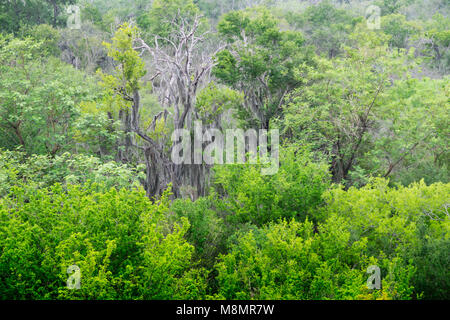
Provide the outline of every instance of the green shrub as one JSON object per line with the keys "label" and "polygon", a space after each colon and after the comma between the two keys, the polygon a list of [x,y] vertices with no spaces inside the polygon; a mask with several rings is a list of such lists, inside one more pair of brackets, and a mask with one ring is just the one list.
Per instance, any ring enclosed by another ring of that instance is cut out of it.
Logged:
{"label": "green shrub", "polygon": [[412,184],[408,187],[389,188],[387,180],[377,179],[361,189],[351,188],[347,191],[337,189],[327,192],[324,197],[327,204],[323,209],[329,221],[340,219],[345,223],[349,225],[350,241],[356,241],[364,237],[368,239],[367,246],[368,254],[379,258],[400,256],[418,270],[412,279],[415,294],[424,298],[448,298],[450,283],[448,277],[448,269],[449,263],[448,250],[450,243],[450,220],[446,209],[449,201],[450,191],[450,184],[438,183],[428,186],[423,181]]}
{"label": "green shrub", "polygon": [[271,221],[275,221],[281,218],[296,218],[302,220],[309,216],[312,220],[316,219],[313,215],[314,209],[322,203],[321,195],[330,185],[328,169],[326,165],[314,163],[310,155],[306,152],[292,148],[282,149],[279,172],[274,175],[262,175],[260,165],[234,165],[220,166],[215,169],[215,185],[218,192],[224,194],[223,205],[230,213],[228,220],[234,222],[241,223],[250,222],[256,225],[260,226]]}
{"label": "green shrub", "polygon": [[[405,254],[406,259],[412,260],[417,269],[413,278],[413,282],[415,287],[415,291],[423,294],[423,299],[444,300],[450,300],[450,279],[449,275],[450,257],[450,242],[448,229],[450,224],[443,226],[442,221],[434,220],[429,217],[425,217],[419,222],[417,231],[418,244],[410,248]],[[434,229],[434,232],[430,232],[430,229]]]}
{"label": "green shrub", "polygon": [[178,219],[185,217],[189,220],[190,228],[186,235],[187,240],[195,247],[195,255],[197,260],[207,267],[212,268],[214,264],[215,260],[219,253],[225,251],[225,243],[226,231],[223,219],[218,216],[217,212],[213,210],[214,206],[214,198],[201,198],[196,201],[178,199],[172,204],[171,209],[175,214]]}
{"label": "green shrub", "polygon": [[[326,205],[318,209],[317,215],[321,221],[315,225],[307,220],[302,223],[297,221],[272,223],[262,228],[254,228],[240,232],[232,243],[228,254],[221,255],[216,267],[218,274],[218,293],[214,298],[239,299],[379,299],[448,298],[448,255],[450,223],[448,217],[447,207],[450,185],[439,183],[428,186],[422,181],[408,187],[388,188],[388,180],[376,179],[364,188],[358,189],[353,187],[346,191],[341,188],[333,188],[323,194]],[[380,266],[382,281],[382,290],[369,291],[365,285],[368,277],[366,271],[369,265]]]}
{"label": "green shrub", "polygon": [[52,157],[44,155],[39,155],[27,156],[24,152],[18,151],[4,151],[0,150],[0,197],[8,194],[12,186],[19,185],[33,186],[37,188],[49,187],[58,182],[64,186],[72,184],[82,184],[88,181],[99,183],[107,189],[112,187],[121,188],[134,188],[140,185],[139,179],[145,178],[142,167],[133,168],[127,165],[117,163],[112,161],[104,163],[99,159],[92,156],[80,155],[65,153],[59,156]]}
{"label": "green shrub", "polygon": [[[9,196],[0,200],[0,289],[2,299],[185,299],[202,298],[205,292],[205,274],[203,270],[196,268],[192,262],[194,247],[183,238],[190,226],[185,217],[168,224],[168,192],[159,202],[152,204],[142,190],[111,189],[106,192],[104,186],[93,184],[82,186],[69,184],[66,191],[58,184],[46,189],[39,189],[14,187]],[[67,268],[76,264],[81,270],[81,290],[69,290],[64,282],[68,279]]]}
{"label": "green shrub", "polygon": [[[240,235],[228,254],[222,256],[216,267],[218,271],[219,292],[214,298],[237,299],[288,299],[292,300],[321,299],[407,299],[411,296],[410,278],[415,270],[411,267],[402,268],[404,262],[397,257],[391,261],[387,259],[380,260],[366,255],[367,239],[363,238],[358,241],[349,242],[350,233],[343,221],[334,221],[324,227],[321,233],[314,234],[314,225],[308,221],[303,223],[293,220],[289,223],[285,221],[278,224],[272,224],[256,231]],[[369,291],[366,286],[367,277],[366,270],[371,265],[377,265],[389,274],[382,281],[382,290]]]}

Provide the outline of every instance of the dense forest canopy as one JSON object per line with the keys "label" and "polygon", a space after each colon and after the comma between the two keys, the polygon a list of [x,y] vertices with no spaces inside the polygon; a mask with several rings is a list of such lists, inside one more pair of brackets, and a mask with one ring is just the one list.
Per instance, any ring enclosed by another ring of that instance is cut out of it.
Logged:
{"label": "dense forest canopy", "polygon": [[[449,151],[450,61],[450,2],[446,0],[0,0],[0,299],[450,299]],[[376,289],[367,285],[367,269],[373,265],[381,270],[381,283]],[[81,284],[75,289],[67,284],[68,270],[80,270]],[[173,161],[182,154],[184,162]],[[274,172],[266,168],[277,164]]]}

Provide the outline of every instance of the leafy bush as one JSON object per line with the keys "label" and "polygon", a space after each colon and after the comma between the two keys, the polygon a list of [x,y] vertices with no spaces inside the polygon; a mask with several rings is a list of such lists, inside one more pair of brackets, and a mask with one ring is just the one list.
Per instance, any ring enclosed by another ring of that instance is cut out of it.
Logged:
{"label": "leafy bush", "polygon": [[[438,184],[427,186],[422,182],[407,187],[389,188],[387,180],[378,179],[361,189],[352,188],[347,191],[339,188],[328,191],[323,195],[327,205],[319,209],[322,222],[316,225],[307,220],[302,223],[297,221],[272,223],[262,228],[239,233],[235,241],[231,244],[229,253],[221,256],[216,266],[218,274],[218,293],[216,298],[237,299],[375,299],[448,298],[448,267],[449,221],[447,212],[443,213],[442,208],[449,194],[450,185]],[[365,285],[368,277],[366,270],[371,265],[377,265],[381,268],[382,290],[369,291]]]}
{"label": "leafy bush", "polygon": [[[398,266],[402,264],[400,257],[390,261],[386,259],[380,260],[366,255],[367,239],[363,239],[349,243],[350,234],[345,225],[337,223],[326,225],[320,234],[314,234],[314,225],[308,221],[301,223],[293,220],[289,223],[285,221],[278,224],[272,224],[256,231],[240,235],[228,254],[221,257],[220,261],[217,265],[219,290],[216,298],[237,299],[371,299],[379,298],[386,299],[408,299],[411,294],[410,278],[413,272],[413,267],[403,269]],[[366,286],[367,277],[366,270],[369,265],[378,265],[389,271],[389,277],[384,278],[382,290],[370,292]]]}
{"label": "leafy bush", "polygon": [[321,195],[330,185],[327,165],[314,163],[310,155],[306,152],[292,148],[287,148],[281,152],[280,167],[278,173],[274,175],[262,175],[260,165],[244,165],[222,166],[215,168],[215,182],[217,191],[226,195],[223,199],[223,204],[231,214],[227,217],[229,221],[241,223],[250,222],[259,226],[281,218],[297,218],[303,220],[308,216],[312,217],[315,208],[322,203]]}
{"label": "leafy bush", "polygon": [[196,259],[200,260],[204,265],[210,268],[212,267],[219,252],[225,252],[225,243],[226,231],[223,219],[218,216],[217,212],[213,210],[214,206],[214,198],[201,198],[196,201],[178,199],[172,204],[171,209],[175,214],[178,219],[184,217],[188,219],[190,224],[190,228],[186,235],[187,240],[195,247]]}
{"label": "leafy bush", "polygon": [[0,106],[0,125],[2,133],[0,137],[0,147],[10,149],[20,146],[29,154],[46,154],[55,155],[73,148],[74,123],[80,112],[78,104],[82,102],[95,100],[98,96],[98,90],[93,78],[67,64],[63,63],[59,58],[48,56],[49,44],[44,40],[39,42],[31,38],[22,39],[11,39],[0,36]]}
{"label": "leafy bush", "polygon": [[[168,224],[168,192],[158,203],[152,204],[142,190],[111,189],[103,192],[104,186],[93,184],[83,186],[69,185],[66,192],[59,184],[51,187],[39,190],[15,187],[9,196],[0,200],[0,289],[3,299],[184,299],[202,298],[205,291],[204,272],[192,263],[193,246],[187,243],[183,238],[189,228],[186,217]],[[68,278],[67,267],[77,265],[81,270],[81,290],[69,290],[65,283]]]}
{"label": "leafy bush", "polygon": [[71,184],[81,184],[88,181],[100,183],[107,189],[112,187],[121,188],[131,188],[140,186],[139,179],[144,177],[142,165],[135,168],[114,162],[103,163],[97,158],[90,156],[65,153],[60,156],[53,157],[42,155],[35,155],[28,157],[24,152],[18,151],[0,151],[0,195],[7,195],[13,185],[24,185],[33,186],[37,188],[48,187],[56,183],[60,183],[64,186]]}
{"label": "leafy bush", "polygon": [[399,256],[416,268],[417,272],[412,279],[415,294],[421,295],[425,298],[448,298],[449,287],[448,270],[448,251],[450,231],[450,222],[448,214],[443,213],[448,205],[450,190],[450,184],[438,183],[428,186],[423,182],[413,184],[408,187],[400,186],[396,188],[388,188],[388,180],[376,179],[370,184],[361,189],[351,188],[347,191],[337,189],[327,192],[324,197],[327,204],[323,209],[329,221],[341,221],[349,226],[350,241],[367,238],[367,253],[378,258]]}
{"label": "leafy bush", "polygon": [[450,280],[448,267],[450,266],[450,258],[449,254],[450,250],[449,227],[447,205],[429,216],[422,216],[417,223],[417,228],[416,232],[418,240],[415,246],[411,246],[408,250],[404,252],[405,259],[412,260],[417,270],[413,278],[413,282],[415,287],[415,291],[423,294],[423,299],[433,299],[450,300]]}

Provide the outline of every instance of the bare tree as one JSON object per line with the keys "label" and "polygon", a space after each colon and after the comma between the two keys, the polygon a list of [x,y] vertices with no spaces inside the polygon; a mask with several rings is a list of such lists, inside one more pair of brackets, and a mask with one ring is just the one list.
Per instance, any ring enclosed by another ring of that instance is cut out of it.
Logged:
{"label": "bare tree", "polygon": [[[191,129],[193,121],[198,118],[194,109],[196,96],[200,89],[210,81],[211,71],[214,65],[214,54],[223,48],[213,49],[212,45],[208,48],[208,39],[210,31],[202,31],[202,16],[197,14],[193,17],[186,18],[179,12],[172,20],[168,21],[175,31],[168,36],[154,35],[152,43],[148,43],[139,37],[134,40],[134,49],[141,52],[141,56],[147,52],[151,57],[151,69],[155,72],[150,80],[164,110],[154,118],[151,127],[155,127],[157,121],[162,118],[166,119],[170,115],[173,121],[174,129],[180,129],[184,128]],[[183,184],[187,183],[196,188],[199,195],[204,194],[204,179],[200,178],[205,174],[205,168],[200,165],[174,165],[170,160],[171,151],[174,145],[170,148],[169,152],[165,152],[163,144],[158,144],[141,130],[139,124],[139,111],[141,107],[139,92],[137,90],[130,99],[134,102],[130,119],[131,129],[147,142],[143,149],[147,166],[147,189],[149,196],[160,195],[170,182],[175,196],[179,196],[180,189]]]}

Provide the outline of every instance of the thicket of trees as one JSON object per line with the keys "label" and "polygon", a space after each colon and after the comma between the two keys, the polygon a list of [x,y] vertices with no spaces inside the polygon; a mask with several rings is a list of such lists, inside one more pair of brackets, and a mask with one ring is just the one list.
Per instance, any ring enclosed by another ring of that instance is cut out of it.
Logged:
{"label": "thicket of trees", "polygon": [[[450,25],[448,0],[311,1],[251,0],[158,0],[38,1],[0,1],[0,299],[450,299],[449,149]],[[280,133],[280,169],[274,176],[261,174],[262,164],[213,165],[209,164],[174,164],[170,157],[177,141],[172,141],[173,130],[186,129],[194,136],[194,121],[203,121],[202,136],[207,129],[278,129]],[[367,289],[367,267],[374,265],[381,268],[382,286],[378,291]],[[366,7],[377,4],[381,11],[380,29],[368,28]],[[81,270],[80,290],[67,288],[68,267],[75,265]],[[80,6],[81,29],[67,27],[67,20],[79,11],[66,11],[69,5]]]}

